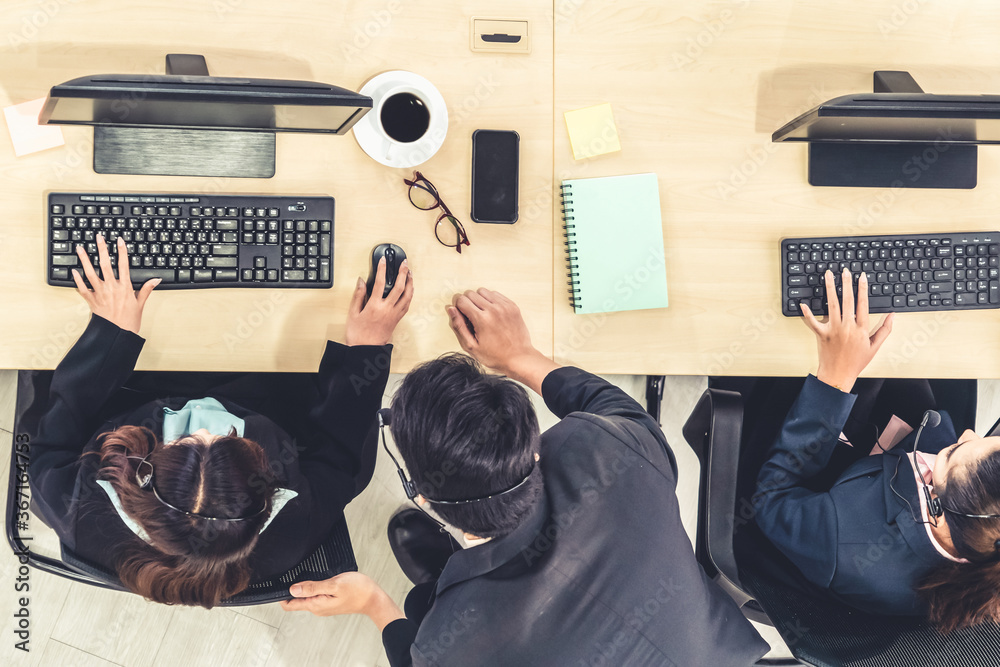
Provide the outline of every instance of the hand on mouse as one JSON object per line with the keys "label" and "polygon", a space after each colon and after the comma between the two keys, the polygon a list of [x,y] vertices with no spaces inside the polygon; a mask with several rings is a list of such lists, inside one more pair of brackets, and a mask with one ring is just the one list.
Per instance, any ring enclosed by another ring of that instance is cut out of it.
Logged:
{"label": "hand on mouse", "polygon": [[117,241],[118,247],[118,278],[113,271],[110,257],[104,237],[99,234],[97,240],[100,267],[103,279],[98,277],[91,261],[82,246],[78,245],[76,250],[85,275],[92,288],[88,289],[77,269],[72,269],[72,276],[78,291],[91,308],[92,313],[107,320],[121,328],[138,334],[141,323],[142,312],[147,299],[155,287],[160,283],[160,279],[147,280],[137,292],[132,286],[127,252],[124,241],[120,236]]}
{"label": "hand on mouse", "polygon": [[828,304],[829,316],[827,322],[820,322],[804,304],[800,304],[806,324],[816,334],[819,350],[818,379],[845,392],[850,392],[859,375],[871,361],[892,330],[893,314],[888,314],[873,333],[869,333],[868,281],[865,273],[860,273],[856,310],[850,272],[845,270],[843,274],[843,307],[839,302],[832,272],[828,271],[824,275]]}
{"label": "hand on mouse", "polygon": [[[525,384],[540,394],[542,381],[547,374],[559,366],[546,357],[531,344],[529,332],[517,305],[501,293],[482,288],[476,291],[470,290],[454,296],[453,305],[447,307],[451,327],[455,333],[462,348],[482,364]],[[471,330],[467,323],[467,319],[473,325]]]}
{"label": "hand on mouse", "polygon": [[346,344],[350,346],[359,345],[383,345],[390,342],[394,330],[409,308],[412,299],[414,287],[413,278],[406,260],[402,262],[393,290],[384,298],[378,298],[384,291],[386,276],[386,262],[383,257],[379,263],[371,298],[365,304],[366,290],[365,281],[359,277],[349,308],[345,337]]}

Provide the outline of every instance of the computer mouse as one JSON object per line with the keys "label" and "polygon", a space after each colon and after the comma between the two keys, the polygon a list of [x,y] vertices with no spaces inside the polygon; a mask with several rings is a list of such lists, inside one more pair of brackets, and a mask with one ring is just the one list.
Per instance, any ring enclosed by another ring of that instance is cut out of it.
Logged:
{"label": "computer mouse", "polygon": [[395,285],[401,264],[406,258],[405,251],[397,245],[389,243],[382,243],[373,248],[371,256],[371,263],[369,276],[366,282],[368,297],[371,298],[377,274],[379,262],[384,256],[386,260],[386,281],[382,298],[386,297]]}

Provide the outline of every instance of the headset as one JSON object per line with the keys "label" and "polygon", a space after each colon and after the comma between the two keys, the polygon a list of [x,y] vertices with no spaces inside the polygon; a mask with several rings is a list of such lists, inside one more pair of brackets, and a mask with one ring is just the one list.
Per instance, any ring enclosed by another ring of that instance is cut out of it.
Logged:
{"label": "headset", "polygon": [[[163,505],[172,510],[190,517],[211,521],[238,522],[254,519],[263,513],[268,507],[267,501],[258,511],[246,516],[231,518],[209,516],[181,509],[167,502],[159,493],[153,482],[154,469],[152,463],[148,460],[150,455],[144,457],[126,456],[127,459],[138,460],[135,476],[136,484],[142,489],[150,489],[157,500]],[[148,467],[148,473],[144,474],[140,473],[144,465]]]}
{"label": "headset", "polygon": [[[418,494],[415,484],[408,478],[395,457],[387,446],[385,436],[385,427],[391,424],[391,411],[388,407],[378,410],[377,415],[382,445],[394,464],[408,500],[412,501],[416,507],[444,530],[444,525],[421,508],[415,499]],[[534,470],[534,465],[527,475],[518,483],[504,490],[476,498],[455,500],[433,499],[423,495],[424,500],[431,504],[438,505],[460,505],[483,501],[510,493],[524,485],[530,478]]]}
{"label": "headset", "polygon": [[[1000,515],[994,514],[970,514],[956,510],[944,504],[940,497],[932,496],[930,487],[925,480],[923,474],[918,474],[920,481],[923,495],[932,521],[927,522],[917,519],[908,501],[893,488],[892,481],[897,477],[895,473],[889,485],[893,493],[902,499],[910,509],[911,515],[917,523],[926,523],[936,527],[938,518],[947,513],[968,518],[985,519],[1000,519]],[[941,423],[941,416],[937,411],[929,410],[924,413],[911,452],[914,456],[918,450],[918,444],[924,428],[935,428]],[[1000,538],[994,542],[994,547],[1000,558]],[[896,473],[898,473],[899,462],[897,461]]]}

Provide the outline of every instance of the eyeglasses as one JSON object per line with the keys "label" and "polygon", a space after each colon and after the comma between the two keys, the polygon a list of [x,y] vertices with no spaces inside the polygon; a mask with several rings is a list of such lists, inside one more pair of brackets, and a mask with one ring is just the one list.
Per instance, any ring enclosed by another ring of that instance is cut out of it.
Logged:
{"label": "eyeglasses", "polygon": [[[435,229],[435,236],[442,245],[454,248],[461,254],[463,245],[471,245],[462,224],[451,212],[441,199],[435,186],[418,171],[414,171],[413,180],[404,179],[404,183],[409,186],[408,196],[412,205],[419,209],[429,211],[440,207],[442,211],[436,222]],[[444,223],[450,223],[456,234],[456,242],[449,242],[442,238],[442,226],[445,236],[449,236],[449,227]]]}
{"label": "eyeglasses", "polygon": [[[188,516],[205,520],[214,521],[239,522],[255,518],[264,512],[268,506],[266,502],[260,510],[248,516],[233,518],[213,517],[186,511],[179,508],[169,503],[162,498],[153,484],[153,468],[152,463],[145,458],[141,458],[136,456],[127,456],[126,459],[139,460],[136,470],[135,477],[136,481],[140,488],[151,488],[155,498],[162,504],[170,509]],[[148,466],[149,470],[145,475],[140,474],[143,465]]]}

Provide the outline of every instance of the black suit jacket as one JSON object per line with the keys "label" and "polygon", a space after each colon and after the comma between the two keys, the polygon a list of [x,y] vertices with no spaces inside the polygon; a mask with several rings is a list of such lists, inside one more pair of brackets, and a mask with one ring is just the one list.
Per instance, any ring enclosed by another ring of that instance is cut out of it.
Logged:
{"label": "black suit jacket", "polygon": [[[299,496],[287,503],[260,537],[250,560],[254,580],[269,579],[294,567],[320,544],[364,483],[362,459],[375,455],[374,421],[387,379],[391,346],[345,346],[329,341],[317,374],[295,374],[290,377],[272,376],[274,383],[288,382],[247,400],[274,416],[281,424],[222,395],[213,395],[233,414],[245,420],[244,437],[257,441],[265,450],[277,485],[296,491]],[[117,544],[139,539],[122,522],[104,491],[96,483],[100,456],[80,454],[99,450],[97,435],[126,424],[146,426],[160,437],[164,407],[181,408],[193,396],[161,398],[110,416],[106,410],[131,374],[145,340],[95,315],[86,330],[54,371],[46,408],[32,443],[32,458],[29,468],[32,497],[41,518],[54,529],[63,543],[84,558],[114,571]]]}
{"label": "black suit jacket", "polygon": [[[864,457],[849,466],[827,491],[810,490],[805,483],[825,468],[835,448],[856,397],[809,376],[787,417],[767,460],[760,472],[754,502],[758,527],[812,582],[831,591],[844,602],[867,611],[896,615],[921,615],[924,611],[913,588],[926,573],[948,561],[933,546],[921,521],[918,488],[907,452],[913,449],[916,430],[885,454]],[[941,412],[942,421],[936,428],[925,428],[920,440],[920,451],[935,453],[957,441],[949,414]]]}
{"label": "black suit jacket", "polygon": [[677,665],[681,667],[751,665],[769,649],[732,600],[706,576],[696,561],[680,518],[676,493],[676,462],[659,427],[639,405],[618,388],[575,367],[550,372],[541,389],[548,407],[563,420],[542,435],[540,456],[546,494],[525,522],[511,534],[452,555],[437,583],[433,605],[419,624],[403,619],[388,625],[382,636],[392,665],[568,665]]}

